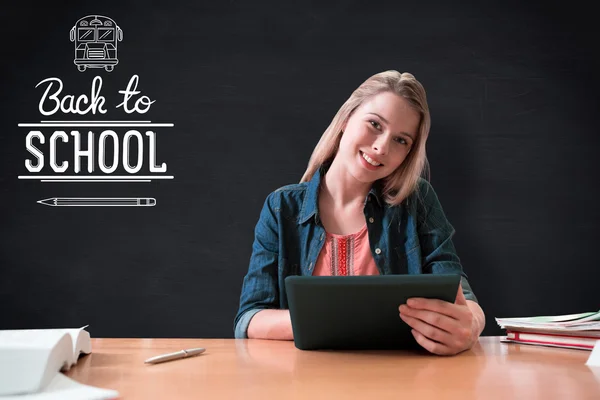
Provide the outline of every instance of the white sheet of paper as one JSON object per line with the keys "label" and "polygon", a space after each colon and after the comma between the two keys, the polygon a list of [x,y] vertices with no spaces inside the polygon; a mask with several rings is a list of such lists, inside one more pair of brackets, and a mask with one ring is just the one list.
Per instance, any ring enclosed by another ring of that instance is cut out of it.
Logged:
{"label": "white sheet of paper", "polygon": [[594,367],[600,367],[600,340],[598,340],[595,345],[586,363],[586,365]]}
{"label": "white sheet of paper", "polygon": [[102,400],[115,399],[119,397],[119,393],[114,390],[104,389],[81,384],[61,373],[57,373],[53,380],[40,392],[20,395],[4,396],[0,396],[0,400],[90,400]]}

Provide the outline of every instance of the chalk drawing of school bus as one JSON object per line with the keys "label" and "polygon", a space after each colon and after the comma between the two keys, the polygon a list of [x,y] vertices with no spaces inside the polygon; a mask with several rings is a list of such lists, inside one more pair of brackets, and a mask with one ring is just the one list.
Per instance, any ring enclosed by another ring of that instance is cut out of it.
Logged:
{"label": "chalk drawing of school bus", "polygon": [[75,55],[74,64],[77,65],[78,70],[82,72],[89,68],[103,68],[110,73],[113,69],[118,63],[117,54],[117,43],[123,39],[123,32],[112,19],[104,16],[95,15],[91,15],[79,19],[70,31],[70,40],[75,43]]}

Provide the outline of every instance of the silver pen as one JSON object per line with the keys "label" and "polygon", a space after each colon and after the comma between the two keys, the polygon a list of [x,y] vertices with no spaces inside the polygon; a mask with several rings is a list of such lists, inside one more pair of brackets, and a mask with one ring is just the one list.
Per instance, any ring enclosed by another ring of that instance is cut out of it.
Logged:
{"label": "silver pen", "polygon": [[160,355],[150,358],[144,361],[144,363],[154,364],[173,360],[185,358],[197,355],[205,352],[206,348],[191,348],[193,349],[182,350],[177,352]]}

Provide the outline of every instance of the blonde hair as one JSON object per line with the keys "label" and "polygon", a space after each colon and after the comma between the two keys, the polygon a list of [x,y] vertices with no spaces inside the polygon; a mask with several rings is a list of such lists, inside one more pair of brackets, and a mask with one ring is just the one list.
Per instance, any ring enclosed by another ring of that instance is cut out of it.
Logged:
{"label": "blonde hair", "polygon": [[407,100],[411,107],[420,114],[420,122],[418,131],[413,144],[403,163],[392,173],[384,179],[382,188],[385,201],[391,205],[398,205],[416,189],[421,176],[429,181],[429,166],[426,154],[426,142],[430,128],[430,114],[425,91],[421,83],[410,73],[400,73],[394,70],[390,70],[373,75],[358,87],[341,107],[336,114],[314,149],[301,182],[310,181],[316,171],[323,165],[332,161],[336,154],[340,143],[343,127],[355,110],[372,97],[383,92],[391,92]]}

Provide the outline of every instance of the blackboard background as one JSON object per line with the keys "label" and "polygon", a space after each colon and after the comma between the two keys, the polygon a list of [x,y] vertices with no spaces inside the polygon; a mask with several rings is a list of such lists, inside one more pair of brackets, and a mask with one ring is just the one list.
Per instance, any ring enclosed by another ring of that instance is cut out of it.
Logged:
{"label": "blackboard background", "polygon": [[[247,268],[255,224],[264,199],[271,190],[300,179],[314,145],[341,104],[369,75],[388,69],[411,72],[426,86],[433,122],[428,147],[432,183],[456,232],[455,243],[463,264],[487,317],[486,335],[500,334],[493,317],[583,312],[598,309],[598,181],[598,58],[594,15],[576,2],[539,4],[504,1],[468,4],[439,1],[345,2],[179,2],[136,2],[71,4],[59,1],[30,8],[27,2],[2,5],[0,30],[3,40],[0,103],[0,329],[19,328],[73,327],[88,324],[93,337],[232,337],[242,278]],[[173,180],[147,183],[45,183],[17,178],[27,174],[25,140],[28,130],[17,123],[53,120],[148,120],[175,123],[174,128],[157,128],[157,158],[166,163]],[[119,64],[111,74],[100,70],[76,71],[69,31],[78,19],[89,14],[109,15],[123,29],[124,39],[119,45]],[[103,78],[102,94],[107,99],[105,115],[41,115],[37,108],[43,90],[34,86],[48,76],[62,79],[65,94],[88,94],[95,75]],[[152,208],[50,208],[35,202],[52,196],[77,197],[156,197],[158,204]],[[129,115],[115,107],[122,101],[120,94],[133,74],[140,75],[138,89],[155,101],[147,115]]]}

